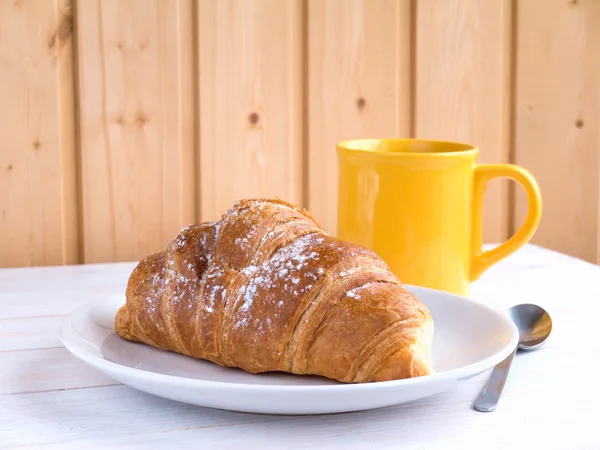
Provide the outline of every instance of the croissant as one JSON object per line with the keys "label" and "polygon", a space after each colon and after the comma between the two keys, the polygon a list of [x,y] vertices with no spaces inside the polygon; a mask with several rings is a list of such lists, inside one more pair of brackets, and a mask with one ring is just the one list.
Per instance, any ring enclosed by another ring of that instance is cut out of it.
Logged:
{"label": "croissant", "polygon": [[121,338],[253,373],[274,371],[322,376],[345,383],[358,383],[391,380],[431,374],[431,343],[434,323],[426,306],[406,289],[381,258],[367,248],[334,238],[322,230],[309,212],[279,199],[248,199],[236,202],[217,222],[193,224],[183,229],[165,251],[148,256],[139,263],[130,276],[126,291],[126,303],[119,310],[115,319],[115,330]]}

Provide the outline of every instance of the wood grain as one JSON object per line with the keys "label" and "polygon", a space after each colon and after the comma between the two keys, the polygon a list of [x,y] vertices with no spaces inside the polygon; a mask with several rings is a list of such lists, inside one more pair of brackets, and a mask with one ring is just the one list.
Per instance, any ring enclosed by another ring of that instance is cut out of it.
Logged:
{"label": "wood grain", "polygon": [[[511,0],[474,2],[469,0],[421,0],[417,3],[416,82],[415,122],[416,138],[462,141],[480,147],[479,163],[496,163],[509,162],[510,129],[511,29]],[[509,209],[508,182],[493,182],[486,191],[483,234],[484,242],[502,242],[508,237],[509,227],[508,213]]]}
{"label": "wood grain", "polygon": [[276,196],[298,204],[302,203],[302,151],[303,145],[302,126],[302,10],[300,0],[200,0],[198,4],[199,60],[199,95],[201,155],[199,168],[200,178],[201,220],[216,220],[238,199],[256,196]]}
{"label": "wood grain", "polygon": [[192,0],[102,0],[86,1],[77,3],[79,68],[84,250],[85,262],[135,260],[164,248],[183,226],[195,221],[194,136],[193,37]]}
{"label": "wood grain", "polygon": [[[600,45],[600,2],[594,1],[532,0],[518,3],[518,45],[516,125],[516,161],[532,171],[540,185],[544,203],[542,222],[532,242],[592,261],[600,261],[599,219],[600,209],[599,177],[600,173]],[[523,222],[527,208],[525,196],[519,195],[516,200],[516,226]]]}
{"label": "wood grain", "polygon": [[337,234],[337,159],[335,146],[338,141],[352,138],[409,137],[411,127],[410,114],[411,97],[410,88],[411,21],[410,0],[308,0],[308,131],[309,139],[308,152],[309,166],[308,189],[308,205],[323,228],[331,234]]}
{"label": "wood grain", "polygon": [[72,19],[70,4],[67,0],[53,1],[36,0],[32,1],[0,1],[0,148],[0,267],[78,263],[78,245],[74,127]]}

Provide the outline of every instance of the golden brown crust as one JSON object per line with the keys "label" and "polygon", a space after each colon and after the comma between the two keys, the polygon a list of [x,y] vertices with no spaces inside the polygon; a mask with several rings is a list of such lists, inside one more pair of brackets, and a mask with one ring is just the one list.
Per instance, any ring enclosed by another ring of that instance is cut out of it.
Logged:
{"label": "golden brown crust", "polygon": [[171,242],[165,252],[151,255],[140,262],[130,276],[126,294],[126,304],[117,312],[115,330],[122,338],[255,373],[273,371],[319,375],[345,382],[381,381],[427,375],[430,371],[430,346],[433,330],[432,319],[426,307],[403,287],[381,258],[366,248],[336,239],[323,231],[309,212],[278,199],[250,199],[236,202],[217,222],[196,224],[187,227]]}

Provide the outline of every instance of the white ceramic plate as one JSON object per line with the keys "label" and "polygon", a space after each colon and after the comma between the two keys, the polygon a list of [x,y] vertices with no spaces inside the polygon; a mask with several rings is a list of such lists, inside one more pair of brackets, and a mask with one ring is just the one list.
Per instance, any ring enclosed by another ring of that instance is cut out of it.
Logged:
{"label": "white ceramic plate", "polygon": [[124,302],[123,296],[89,304],[73,312],[61,325],[60,336],[65,347],[80,359],[118,381],[137,389],[159,396],[179,401],[208,407],[246,412],[277,414],[315,414],[345,412],[378,408],[411,401],[436,394],[454,388],[462,381],[485,371],[505,358],[517,344],[519,332],[504,312],[465,298],[425,288],[406,286],[424,302],[432,314],[435,329],[433,347],[434,374],[410,379],[362,384],[344,384],[323,378],[277,373],[253,375],[237,369],[226,368],[207,362],[123,340],[114,332],[113,323],[116,312]]}

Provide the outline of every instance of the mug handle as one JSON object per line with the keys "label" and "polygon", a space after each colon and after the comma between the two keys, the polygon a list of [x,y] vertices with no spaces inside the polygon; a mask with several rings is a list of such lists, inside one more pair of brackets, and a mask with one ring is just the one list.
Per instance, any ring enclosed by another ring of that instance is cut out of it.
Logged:
{"label": "mug handle", "polygon": [[[531,173],[518,165],[508,164],[479,164],[475,166],[474,176],[473,199],[473,210],[472,214],[473,220],[471,236],[472,242],[471,269],[470,280],[475,281],[491,266],[513,253],[529,241],[534,234],[541,219],[542,203],[540,191],[537,182]],[[522,226],[515,234],[506,241],[491,250],[483,251],[482,246],[483,205],[484,195],[487,183],[496,178],[509,178],[519,183],[525,190],[528,200],[528,213]]]}

